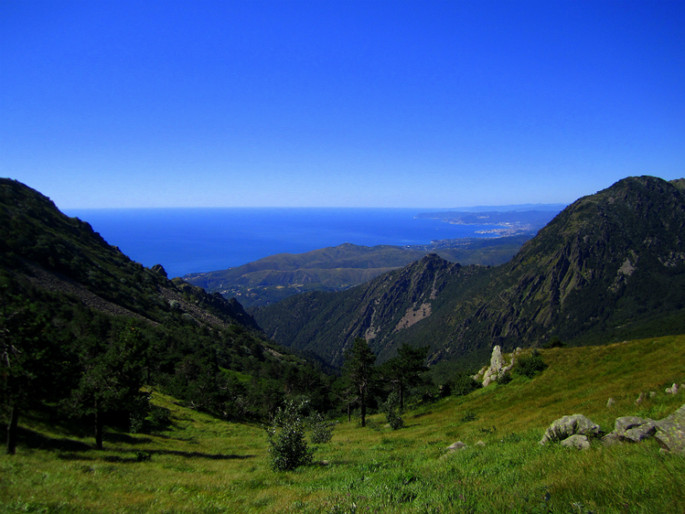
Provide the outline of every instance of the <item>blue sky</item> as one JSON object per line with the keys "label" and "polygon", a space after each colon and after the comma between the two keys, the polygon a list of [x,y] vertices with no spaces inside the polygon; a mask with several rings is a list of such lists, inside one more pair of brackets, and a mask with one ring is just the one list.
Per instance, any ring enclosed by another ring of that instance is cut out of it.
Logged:
{"label": "blue sky", "polygon": [[60,208],[226,206],[452,207],[528,203],[567,203],[607,187],[624,176],[648,174],[670,179],[685,176],[685,4],[681,1],[362,1],[63,1],[1,0],[0,5],[0,175],[15,178],[51,197]]}

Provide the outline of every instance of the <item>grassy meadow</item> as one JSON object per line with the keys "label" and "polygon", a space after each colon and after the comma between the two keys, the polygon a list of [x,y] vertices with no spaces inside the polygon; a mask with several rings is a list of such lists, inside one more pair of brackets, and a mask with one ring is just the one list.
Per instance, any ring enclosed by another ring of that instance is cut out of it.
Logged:
{"label": "grassy meadow", "polygon": [[[448,398],[404,412],[405,428],[393,432],[385,423],[384,415],[371,415],[368,427],[340,419],[330,442],[318,446],[313,464],[290,472],[273,472],[269,464],[266,433],[261,426],[224,422],[177,405],[173,399],[154,392],[153,403],[171,410],[173,423],[167,430],[145,434],[106,433],[104,451],[94,450],[92,438],[79,439],[41,419],[20,419],[23,430],[16,456],[0,455],[0,511],[10,512],[452,512],[685,512],[685,456],[661,452],[655,441],[604,447],[596,440],[587,452],[537,444],[548,424],[566,414],[583,413],[609,433],[616,417],[628,414],[661,419],[685,403],[685,391],[667,396],[664,387],[685,382],[685,335],[593,347],[548,349],[541,352],[548,369],[533,379],[518,376],[506,385],[493,385],[465,396]],[[445,448],[455,441],[463,441],[467,448],[449,453]],[[639,406],[634,402],[642,391],[647,397]],[[610,396],[615,404],[606,407]]]}

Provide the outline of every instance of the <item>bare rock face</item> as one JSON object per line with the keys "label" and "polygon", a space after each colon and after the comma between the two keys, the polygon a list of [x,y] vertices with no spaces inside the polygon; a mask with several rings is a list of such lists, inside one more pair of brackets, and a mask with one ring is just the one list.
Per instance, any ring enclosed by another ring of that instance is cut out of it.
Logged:
{"label": "bare rock face", "polygon": [[574,435],[580,435],[594,437],[598,437],[601,431],[599,426],[583,415],[579,414],[575,414],[570,416],[565,416],[556,420],[549,426],[540,442],[543,445],[549,442],[562,441]]}
{"label": "bare rock face", "polygon": [[520,349],[517,348],[512,354],[511,362],[507,363],[502,353],[500,346],[496,345],[493,349],[491,357],[490,366],[484,369],[474,378],[478,380],[482,378],[482,384],[484,388],[491,383],[496,381],[505,374],[512,369],[515,363],[515,358]]}
{"label": "bare rock face", "polygon": [[661,447],[669,451],[680,453],[685,453],[685,405],[683,405],[671,415],[659,421],[655,422],[656,430],[654,436]]}

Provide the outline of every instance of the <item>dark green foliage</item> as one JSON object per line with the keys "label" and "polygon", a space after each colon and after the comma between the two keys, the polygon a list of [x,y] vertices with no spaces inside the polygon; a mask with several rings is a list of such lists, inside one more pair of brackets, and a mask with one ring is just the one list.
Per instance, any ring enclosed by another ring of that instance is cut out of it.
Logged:
{"label": "dark green foliage", "polygon": [[[328,408],[327,381],[317,369],[267,341],[240,305],[177,279],[168,280],[161,266],[150,270],[130,260],[116,248],[108,245],[88,224],[60,213],[49,199],[15,181],[0,178],[0,355],[0,413],[14,435],[20,412],[50,408],[62,416],[72,418],[71,424],[89,424],[100,447],[106,425],[135,431],[164,426],[165,420],[145,421],[149,413],[146,394],[140,392],[141,385],[151,385],[197,409],[223,418],[264,420],[281,403],[286,390],[291,394],[308,393],[318,408]],[[16,444],[16,437],[10,437],[11,448]],[[287,388],[282,381],[289,376]]]}
{"label": "dark green foliage", "polygon": [[398,350],[397,356],[391,359],[384,364],[381,372],[383,376],[392,386],[396,396],[398,407],[400,412],[404,410],[405,398],[409,392],[411,387],[419,385],[422,381],[422,373],[428,370],[425,362],[429,347],[416,348],[403,344]]}
{"label": "dark green foliage", "polygon": [[310,439],[313,444],[321,444],[329,442],[331,440],[333,432],[333,424],[324,418],[322,414],[318,412],[310,416],[308,424],[310,428]]}
{"label": "dark green foliage", "polygon": [[546,369],[547,365],[542,359],[541,354],[536,350],[535,350],[529,355],[525,355],[517,359],[513,369],[513,373],[531,378],[541,373]]}
{"label": "dark green foliage", "polygon": [[561,339],[558,335],[554,335],[542,346],[545,348],[556,348],[565,347],[566,345]]}
{"label": "dark green foliage", "polygon": [[144,384],[144,355],[146,344],[138,328],[131,322],[122,327],[113,326],[105,332],[91,334],[91,338],[85,339],[79,355],[81,375],[77,386],[72,393],[73,412],[93,417],[95,439],[97,448],[103,448],[103,429],[107,418],[127,414],[133,428],[140,429],[149,408],[146,395],[139,390]]}
{"label": "dark green foliage", "polygon": [[456,377],[446,383],[443,388],[447,388],[447,392],[443,392],[443,396],[451,395],[458,396],[463,396],[481,387],[480,383],[473,379],[472,374],[463,372],[456,375]]}
{"label": "dark green foliage", "polygon": [[366,426],[366,414],[369,398],[369,393],[372,387],[375,376],[375,370],[374,365],[376,357],[371,350],[366,340],[362,338],[358,338],[354,340],[352,348],[346,353],[343,373],[348,381],[354,388],[357,394],[360,407],[360,414],[362,427]]}
{"label": "dark green foliage", "polygon": [[400,403],[398,394],[393,390],[388,396],[382,407],[383,412],[385,413],[387,422],[393,430],[398,430],[404,426],[404,422],[400,414]]}
{"label": "dark green foliage", "polygon": [[282,407],[278,408],[271,424],[267,429],[267,435],[269,443],[269,453],[271,461],[271,467],[276,471],[290,471],[300,466],[310,464],[313,457],[313,450],[309,449],[305,437],[305,427],[302,417],[303,404],[287,398]]}
{"label": "dark green foliage", "polygon": [[503,374],[496,380],[497,384],[504,385],[509,383],[512,381],[512,377],[510,372],[508,372]]}

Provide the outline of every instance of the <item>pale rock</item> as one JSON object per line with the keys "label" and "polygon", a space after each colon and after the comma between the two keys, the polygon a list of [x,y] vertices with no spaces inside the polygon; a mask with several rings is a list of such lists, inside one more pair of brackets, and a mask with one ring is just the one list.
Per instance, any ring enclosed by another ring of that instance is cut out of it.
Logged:
{"label": "pale rock", "polygon": [[565,416],[556,420],[549,426],[540,442],[543,445],[549,442],[561,441],[568,438],[573,435],[581,435],[595,437],[599,436],[601,431],[599,426],[583,415],[579,414],[575,414],[570,416]]}
{"label": "pale rock", "polygon": [[590,443],[588,439],[585,435],[575,434],[561,441],[560,445],[567,447],[574,448],[580,450],[585,450],[590,448]]}
{"label": "pale rock", "polygon": [[650,419],[645,419],[634,416],[626,416],[624,417],[620,417],[615,420],[615,425],[614,432],[619,440],[630,442],[640,442],[650,437],[655,433],[656,427],[655,422]]}
{"label": "pale rock", "polygon": [[678,393],[678,385],[675,383],[673,383],[671,387],[665,389],[666,394],[672,394],[674,395]]}
{"label": "pale rock", "polygon": [[[482,374],[482,384],[484,388],[491,383],[496,381],[506,373],[512,369],[514,365],[516,355],[522,350],[518,347],[512,354],[512,358],[510,363],[506,363],[500,346],[496,344],[493,348],[491,357],[490,366],[484,370],[486,371],[481,370]],[[481,372],[475,377],[480,377]]]}
{"label": "pale rock", "polygon": [[656,430],[654,437],[663,449],[673,452],[685,454],[685,405],[683,405],[671,415],[661,420],[655,422]]}
{"label": "pale rock", "polygon": [[461,441],[457,441],[446,448],[448,450],[447,451],[451,452],[464,449],[467,445]]}

